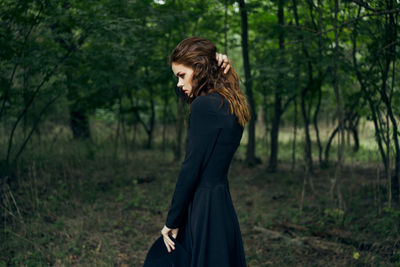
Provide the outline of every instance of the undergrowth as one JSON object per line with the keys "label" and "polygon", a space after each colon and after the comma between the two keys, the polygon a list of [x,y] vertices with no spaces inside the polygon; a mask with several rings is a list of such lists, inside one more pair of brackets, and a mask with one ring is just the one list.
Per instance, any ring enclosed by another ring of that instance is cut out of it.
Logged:
{"label": "undergrowth", "polygon": [[[2,218],[0,234],[0,266],[142,266],[147,250],[158,236],[164,223],[178,174],[181,160],[174,160],[171,150],[163,152],[158,148],[152,150],[120,147],[116,154],[112,142],[99,145],[83,142],[59,142],[54,146],[39,146],[26,152],[18,165],[9,187],[4,187],[2,195]],[[267,173],[265,164],[250,168],[243,163],[245,146],[240,147],[232,163],[229,175],[232,197],[241,227],[248,266],[275,266],[279,265],[314,266],[400,266],[400,223],[400,209],[388,206],[385,179],[377,176],[375,163],[357,164],[372,158],[365,156],[365,150],[360,150],[360,158],[347,164],[338,182],[345,206],[339,206],[337,193],[333,197],[329,195],[333,168],[317,170],[311,177],[314,189],[307,182],[302,199],[303,173],[300,161],[295,171],[290,171],[290,145],[281,145],[282,155],[288,155],[280,164],[278,173]],[[331,242],[339,250],[291,242],[313,238],[320,242]],[[279,233],[281,238],[271,238],[262,229]]]}

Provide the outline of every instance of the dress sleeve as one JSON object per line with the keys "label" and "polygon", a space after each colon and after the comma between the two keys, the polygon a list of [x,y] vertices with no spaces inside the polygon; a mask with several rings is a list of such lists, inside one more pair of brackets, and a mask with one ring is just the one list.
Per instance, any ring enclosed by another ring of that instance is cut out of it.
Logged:
{"label": "dress sleeve", "polygon": [[181,165],[180,171],[171,203],[171,207],[167,215],[166,226],[173,229],[178,228],[181,224],[190,201],[192,197],[202,170],[206,163],[215,145],[215,142],[220,132],[220,125],[216,111],[215,103],[206,96],[198,96],[192,103],[190,108],[188,136],[185,158]]}

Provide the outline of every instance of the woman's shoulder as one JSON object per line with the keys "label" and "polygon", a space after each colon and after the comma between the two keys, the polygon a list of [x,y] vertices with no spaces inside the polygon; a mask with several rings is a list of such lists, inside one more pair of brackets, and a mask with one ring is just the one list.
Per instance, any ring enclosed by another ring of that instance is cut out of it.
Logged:
{"label": "woman's shoulder", "polygon": [[190,108],[191,112],[217,112],[219,103],[220,103],[220,95],[215,92],[204,95],[200,95],[195,98],[191,104]]}
{"label": "woman's shoulder", "polygon": [[219,94],[217,93],[209,93],[209,94],[197,96],[190,105],[190,112],[202,112],[206,111],[210,112],[213,111],[217,111],[218,103],[219,99]]}

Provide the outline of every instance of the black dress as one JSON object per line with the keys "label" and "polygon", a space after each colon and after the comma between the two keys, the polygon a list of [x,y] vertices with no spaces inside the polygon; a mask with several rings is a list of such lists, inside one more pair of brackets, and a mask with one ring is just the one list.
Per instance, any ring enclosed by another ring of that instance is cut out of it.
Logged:
{"label": "black dress", "polygon": [[243,127],[239,124],[235,115],[229,113],[229,104],[224,98],[220,107],[222,97],[217,93],[210,93],[203,96],[198,96],[191,104],[189,118],[189,125],[185,158],[181,165],[181,168],[166,222],[166,226],[173,229],[179,228],[176,242],[176,249],[169,254],[160,235],[148,253],[144,266],[221,267],[245,267],[246,263],[240,228],[229,190],[229,185],[227,176],[231,160],[240,143],[243,131]]}

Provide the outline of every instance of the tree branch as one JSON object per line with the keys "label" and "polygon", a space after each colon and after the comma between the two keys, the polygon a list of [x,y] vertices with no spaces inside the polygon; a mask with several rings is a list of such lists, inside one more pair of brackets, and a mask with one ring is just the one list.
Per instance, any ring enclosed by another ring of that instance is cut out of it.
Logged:
{"label": "tree branch", "polygon": [[[355,22],[362,18],[375,16],[391,14],[395,14],[400,13],[400,9],[391,9],[393,10],[376,11],[378,12],[370,13],[361,16],[357,16],[357,17],[344,22],[336,26],[326,30],[318,32],[316,32],[311,36],[298,40],[291,41],[284,43],[285,46],[291,44],[295,44],[303,42],[315,37],[319,36],[319,35],[327,33],[335,30],[335,28],[340,28],[347,25]],[[305,30],[310,31],[310,29],[299,26],[296,28],[299,28]]]}

